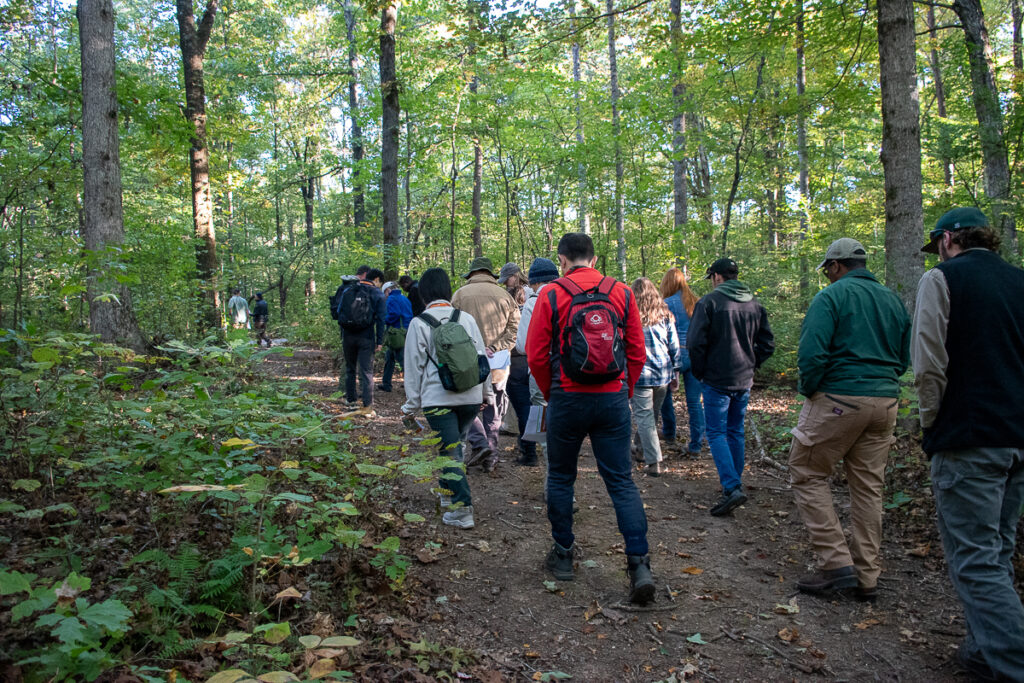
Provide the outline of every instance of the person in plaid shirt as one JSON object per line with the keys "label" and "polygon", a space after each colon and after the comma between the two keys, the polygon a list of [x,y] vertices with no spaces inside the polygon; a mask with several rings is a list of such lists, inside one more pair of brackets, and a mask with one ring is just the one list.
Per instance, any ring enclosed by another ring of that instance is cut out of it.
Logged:
{"label": "person in plaid shirt", "polygon": [[674,391],[678,389],[678,370],[683,365],[674,317],[661,297],[658,289],[650,279],[642,277],[633,282],[632,289],[635,295],[643,327],[647,357],[636,385],[630,403],[637,430],[635,440],[639,440],[648,476],[660,477],[662,456],[657,432],[656,415],[670,388]]}

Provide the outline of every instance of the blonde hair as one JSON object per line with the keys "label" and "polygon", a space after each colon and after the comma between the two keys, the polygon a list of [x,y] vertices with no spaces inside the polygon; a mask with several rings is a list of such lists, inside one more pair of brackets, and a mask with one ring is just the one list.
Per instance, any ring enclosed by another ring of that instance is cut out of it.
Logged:
{"label": "blonde hair", "polygon": [[666,299],[678,293],[680,297],[680,300],[687,315],[692,317],[694,307],[698,299],[694,294],[688,284],[685,275],[681,269],[677,268],[671,268],[665,274],[662,279],[660,287],[660,293],[662,298]]}
{"label": "blonde hair", "polygon": [[649,278],[642,277],[635,280],[632,285],[632,289],[636,297],[643,327],[649,327],[667,320],[673,321],[674,317],[660,295],[658,289]]}

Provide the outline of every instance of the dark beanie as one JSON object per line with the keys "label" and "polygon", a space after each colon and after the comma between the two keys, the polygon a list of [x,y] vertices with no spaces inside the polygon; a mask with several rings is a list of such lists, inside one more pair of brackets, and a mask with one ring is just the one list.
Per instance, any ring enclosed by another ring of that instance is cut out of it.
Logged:
{"label": "dark beanie", "polygon": [[550,260],[546,258],[536,258],[532,263],[529,270],[528,278],[530,284],[550,282],[558,278],[559,274],[556,265]]}

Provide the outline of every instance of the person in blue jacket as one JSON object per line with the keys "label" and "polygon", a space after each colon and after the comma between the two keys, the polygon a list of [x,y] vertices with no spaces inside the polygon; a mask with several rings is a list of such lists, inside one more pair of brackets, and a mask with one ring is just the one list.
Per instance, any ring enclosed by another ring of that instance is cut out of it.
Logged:
{"label": "person in blue jacket", "polygon": [[[680,376],[684,389],[689,420],[689,437],[687,452],[691,455],[697,455],[702,449],[702,443],[706,441],[706,431],[701,384],[692,373],[689,354],[686,348],[687,334],[694,307],[698,299],[689,287],[684,273],[678,268],[671,268],[663,276],[660,287],[660,292],[674,317],[680,345],[682,365],[680,371]],[[661,407],[662,425],[662,436],[669,441],[674,441],[676,437],[676,421],[673,392],[669,391]]]}
{"label": "person in blue jacket", "polygon": [[400,287],[394,282],[388,281],[382,288],[386,301],[385,330],[385,338],[387,346],[385,364],[381,383],[376,388],[387,393],[392,391],[392,380],[396,363],[401,363],[404,355],[404,342],[405,334],[413,317],[412,307],[410,301],[403,293]]}

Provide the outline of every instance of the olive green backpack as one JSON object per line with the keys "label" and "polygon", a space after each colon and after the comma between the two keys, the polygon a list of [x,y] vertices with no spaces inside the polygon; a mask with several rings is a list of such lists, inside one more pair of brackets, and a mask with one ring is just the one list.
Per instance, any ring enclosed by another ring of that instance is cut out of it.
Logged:
{"label": "olive green backpack", "polygon": [[491,374],[487,357],[477,352],[476,347],[465,328],[459,323],[460,309],[455,309],[449,319],[443,323],[426,313],[422,313],[418,317],[431,327],[431,342],[437,359],[431,357],[428,351],[427,357],[437,369],[441,383],[445,390],[460,393],[468,390],[482,383]]}

